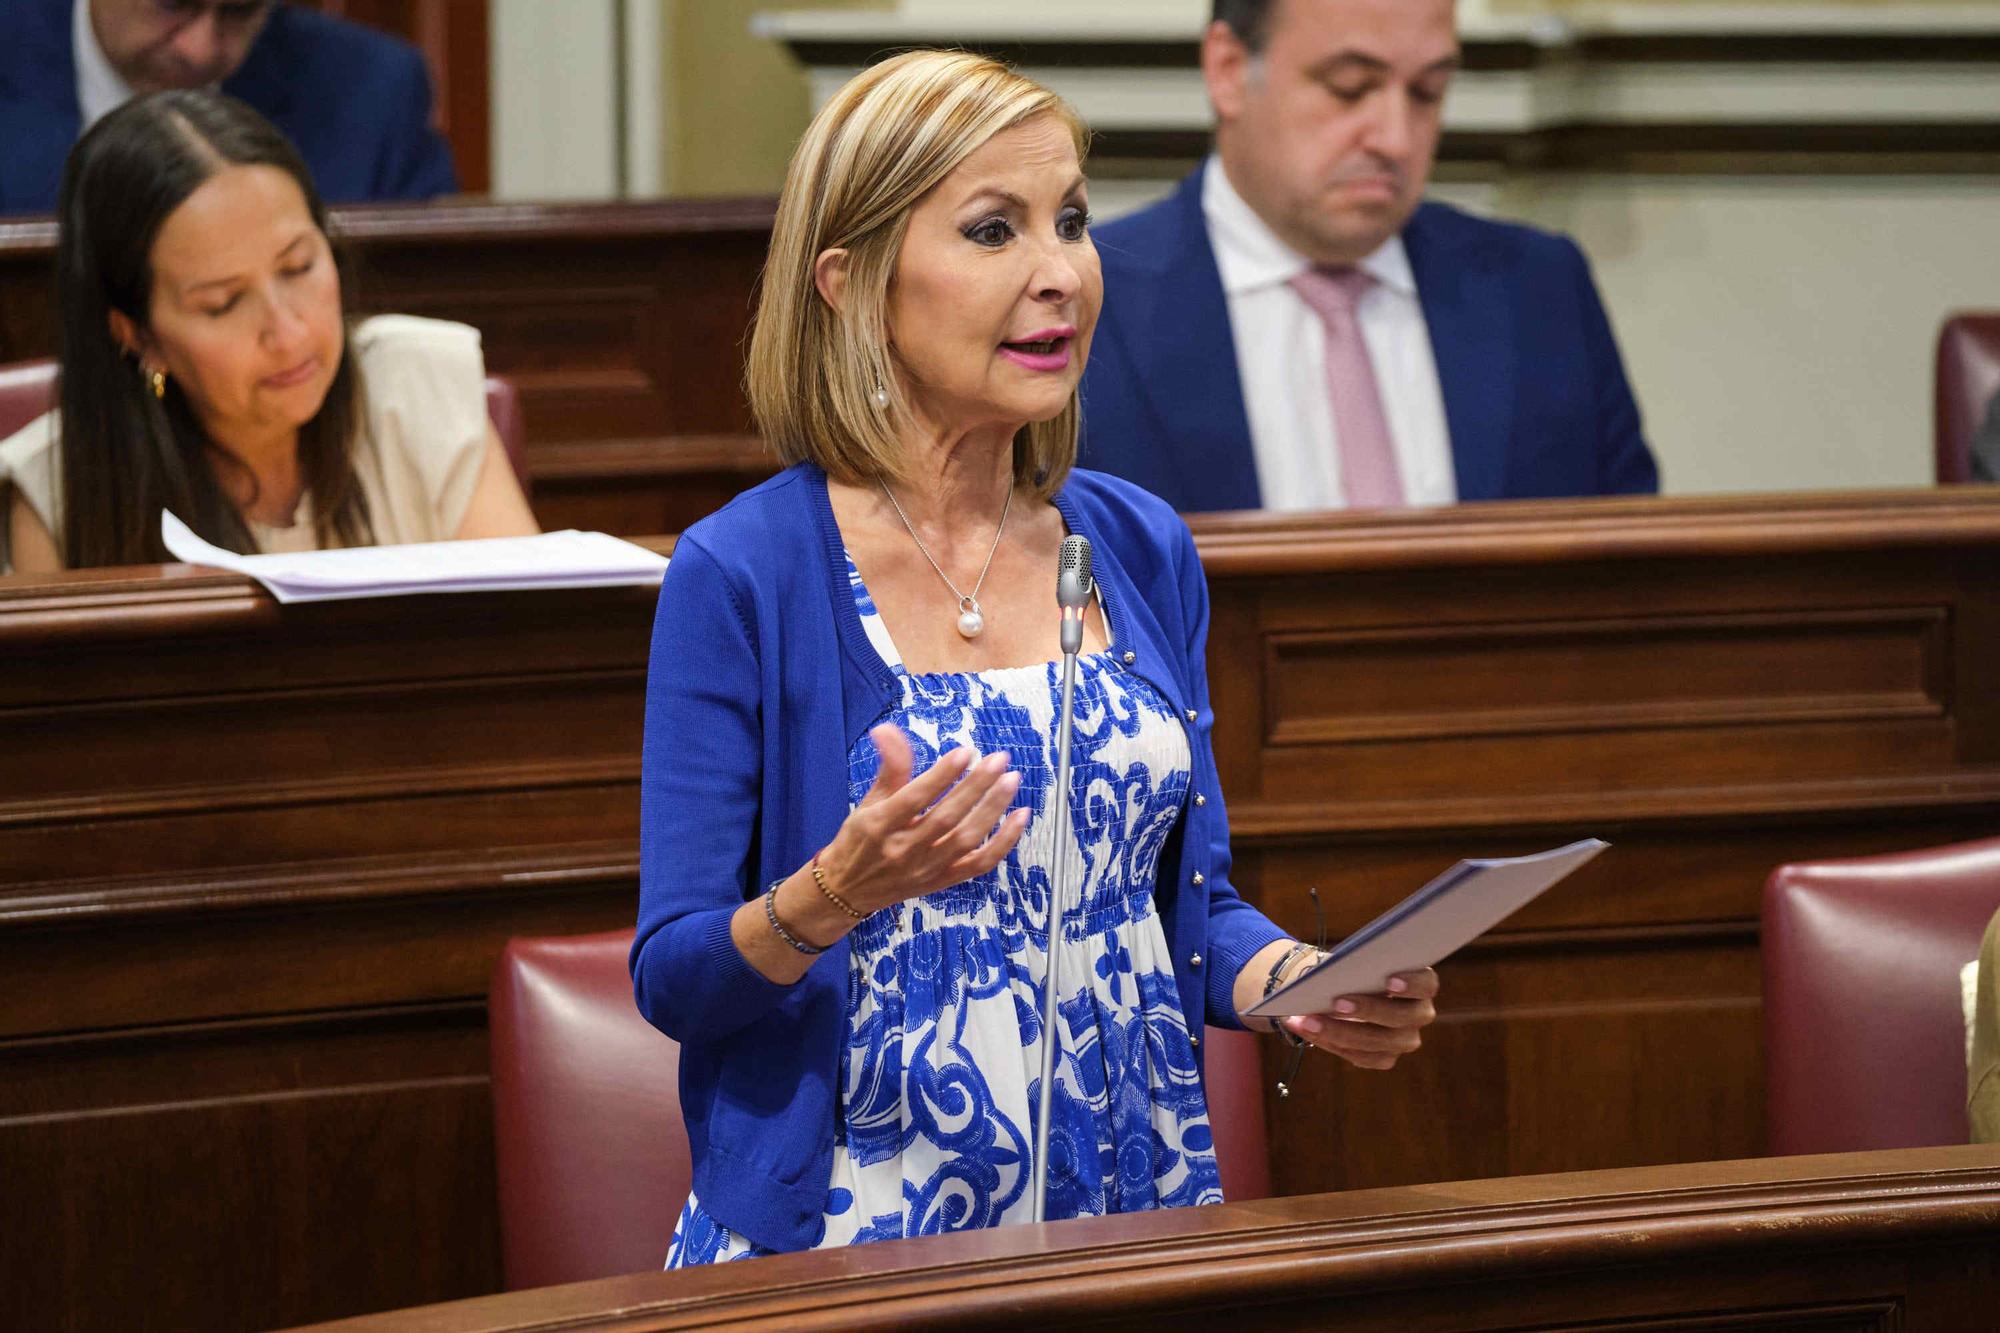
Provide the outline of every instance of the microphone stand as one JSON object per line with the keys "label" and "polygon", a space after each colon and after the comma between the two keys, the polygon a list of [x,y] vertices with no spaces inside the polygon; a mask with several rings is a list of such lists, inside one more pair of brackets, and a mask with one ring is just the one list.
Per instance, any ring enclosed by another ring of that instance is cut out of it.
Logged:
{"label": "microphone stand", "polygon": [[1067,895],[1065,891],[1070,845],[1070,778],[1073,731],[1073,700],[1077,659],[1082,643],[1083,613],[1092,592],[1091,550],[1087,539],[1074,534],[1063,541],[1057,597],[1062,607],[1061,641],[1063,665],[1058,726],[1058,768],[1054,793],[1057,808],[1054,829],[1055,863],[1051,865],[1043,1013],[1043,1041],[1039,1105],[1031,1172],[1032,1221],[1040,1223],[1046,1216],[1052,1114],[1058,1032],[1059,960]]}

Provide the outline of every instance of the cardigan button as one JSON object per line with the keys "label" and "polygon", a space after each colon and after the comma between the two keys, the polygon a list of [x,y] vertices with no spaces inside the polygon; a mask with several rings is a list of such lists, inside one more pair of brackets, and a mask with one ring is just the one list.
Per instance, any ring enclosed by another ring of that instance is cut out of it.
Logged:
{"label": "cardigan button", "polygon": [[1203,965],[1203,957],[1198,952],[1190,956],[1190,966],[1198,968]]}
{"label": "cardigan button", "polygon": [[1194,885],[1199,886],[1205,882],[1204,875],[1198,871],[1193,873],[1191,880]]}
{"label": "cardigan button", "polygon": [[1196,793],[1193,798],[1194,805],[1199,808],[1205,806],[1205,796],[1200,793]]}
{"label": "cardigan button", "polygon": [[1136,652],[1128,650],[1123,655],[1122,659],[1125,665],[1133,665],[1136,661]]}
{"label": "cardigan button", "polygon": [[1201,1039],[1199,1033],[1190,1033],[1190,1042],[1192,1047],[1199,1048],[1201,1044]]}
{"label": "cardigan button", "polygon": [[1197,710],[1191,708],[1185,711],[1188,722],[1193,723],[1197,721],[1198,717]]}

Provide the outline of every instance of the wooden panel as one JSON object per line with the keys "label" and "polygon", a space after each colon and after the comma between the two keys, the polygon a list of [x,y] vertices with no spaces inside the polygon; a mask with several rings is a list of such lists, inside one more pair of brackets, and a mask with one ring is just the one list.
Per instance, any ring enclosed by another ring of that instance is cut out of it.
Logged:
{"label": "wooden panel", "polygon": [[[1463,509],[1447,521],[1195,519],[1217,606],[1210,646],[1219,756],[1230,807],[1238,887],[1295,934],[1312,935],[1308,885],[1320,889],[1332,938],[1358,927],[1462,855],[1507,855],[1593,834],[1612,841],[1611,852],[1443,969],[1445,1016],[1429,1039],[1432,1053],[1383,1077],[1309,1060],[1291,1100],[1266,1106],[1280,1186],[1300,1192],[1444,1178],[1754,1154],[1762,1148],[1761,1024],[1756,924],[1762,878],[1783,861],[1921,846],[1988,834],[2000,783],[1992,758],[1994,685],[1974,663],[1999,648],[1992,551],[1884,542],[1863,559],[1796,530],[1764,539],[1737,523],[1671,525],[1663,502],[1581,502],[1563,525],[1523,523],[1528,506]],[[1860,513],[1845,498],[1778,503],[1792,516],[1814,507],[1828,537]],[[1277,1079],[1285,1054],[1270,1043],[1265,1072]],[[1451,1109],[1412,1119],[1411,1105]]]}
{"label": "wooden panel", "polygon": [[281,609],[234,580],[182,570],[134,582],[130,571],[81,573],[43,587],[0,583],[0,715],[7,735],[28,738],[0,772],[0,1173],[21,1216],[47,1219],[38,1227],[0,1227],[0,1264],[16,1275],[7,1322],[35,1328],[258,1328],[494,1289],[499,1277],[483,1001],[490,966],[508,937],[627,926],[633,916],[640,702],[654,596],[648,589]]}
{"label": "wooden panel", "polygon": [[1155,1330],[1174,1323],[1245,1330],[1312,1328],[1428,1333],[1535,1330],[1712,1333],[1722,1330],[1971,1330],[1989,1328],[2000,1246],[2000,1149],[1962,1147],[1435,1185],[1009,1228],[580,1284],[344,1323],[347,1333],[523,1333],[534,1330],[1043,1328]]}
{"label": "wooden panel", "polygon": [[[679,531],[776,467],[754,435],[741,383],[746,339],[774,205],[769,199],[578,205],[507,205],[470,202],[335,210],[356,312],[401,312],[463,321],[481,329],[488,369],[514,379],[520,390],[535,504],[545,528],[578,527],[634,536]],[[51,355],[54,226],[46,221],[0,222],[0,363]]]}
{"label": "wooden panel", "polygon": [[494,605],[481,599],[440,599],[420,617],[339,603],[285,616],[283,625],[249,623],[215,635],[164,633],[145,650],[146,672],[131,671],[133,645],[117,641],[91,653],[63,640],[17,643],[0,697],[14,726],[41,740],[10,765],[15,799],[0,805],[0,852],[8,884],[223,873],[225,868],[631,836],[650,591],[621,590],[587,597],[548,595],[509,601],[505,635],[481,638]]}
{"label": "wooden panel", "polygon": [[[0,582],[0,735],[31,738],[0,767],[0,1165],[49,1220],[0,1239],[37,1325],[126,1328],[157,1307],[163,1325],[245,1328],[463,1294],[495,1279],[479,1008],[490,963],[509,934],[580,932],[629,924],[635,899],[639,727],[654,597],[627,589],[279,607],[243,579],[172,566]],[[1919,846],[1989,832],[2000,813],[2000,491],[1859,496],[1542,503],[1375,517],[1212,516],[1194,521],[1214,600],[1209,662],[1240,889],[1294,933],[1313,929],[1306,888],[1320,888],[1333,935],[1354,929],[1460,855],[1513,853],[1592,833],[1613,851],[1445,967],[1445,1010],[1425,1053],[1385,1077],[1309,1062],[1290,1101],[1266,1106],[1278,1182],[1294,1194],[1539,1171],[1623,1167],[1755,1154],[1763,1139],[1756,917],[1761,880],[1783,860]],[[162,1263],[92,1285],[74,1277],[105,1252],[163,1255]],[[213,1253],[256,1253],[240,1290],[212,1291]],[[427,1194],[423,1207],[367,1195],[355,1177],[387,1177]],[[1815,1298],[1865,1310],[1878,1292],[1863,1284]],[[386,1253],[375,1269],[341,1246],[361,1233]],[[158,1205],[177,1190],[201,1192],[197,1213]],[[579,443],[596,467],[620,464],[616,448]],[[728,431],[707,462],[730,466]]]}
{"label": "wooden panel", "polygon": [[557,456],[544,459],[535,473],[534,507],[546,530],[573,528],[631,534],[680,531],[777,470],[774,457],[756,436],[690,436],[634,441],[577,442],[565,445]]}
{"label": "wooden panel", "polygon": [[216,895],[208,903],[190,893],[177,902],[148,895],[136,881],[100,895],[84,909],[58,914],[53,928],[0,934],[0,952],[11,991],[0,1024],[0,1037],[96,1031],[341,1007],[460,1000],[483,996],[491,963],[513,934],[561,934],[630,926],[635,913],[635,869],[631,863],[591,870],[589,848],[512,859],[485,877],[406,876],[376,893],[356,893],[334,858],[267,872],[249,891],[225,877],[202,885]]}
{"label": "wooden panel", "polygon": [[[1406,611],[1399,626],[1306,636],[1307,663],[1298,657],[1289,589],[1273,589],[1264,683],[1267,717],[1261,775],[1268,793],[1308,790],[1339,800],[1420,799],[1463,791],[1467,772],[1508,770],[1517,809],[1552,792],[1589,792],[1610,808],[1612,793],[1656,790],[1684,783],[1783,784],[1840,779],[1862,769],[1877,777],[1933,771],[1952,754],[1954,722],[1947,698],[1951,643],[1941,608],[1838,608],[1799,620],[1786,612],[1600,619],[1589,614],[1528,625],[1428,625]],[[1449,577],[1382,576],[1358,582],[1391,582],[1411,610],[1460,598],[1442,587]],[[1779,595],[1759,576],[1718,580],[1703,599],[1709,607],[1732,607]],[[1548,604],[1589,605],[1601,572],[1587,569],[1548,575]],[[1388,771],[1370,760],[1387,744],[1397,758]],[[1848,590],[1840,598],[1863,602],[1874,593]],[[1310,651],[1315,640],[1333,643],[1331,651]]]}
{"label": "wooden panel", "polygon": [[[159,1328],[266,1327],[313,1312],[322,1318],[371,1307],[395,1290],[410,1302],[492,1290],[497,1282],[492,1173],[462,1170],[464,1161],[492,1151],[481,1006],[462,1003],[134,1030],[0,1043],[0,1178],[7,1179],[10,1225],[0,1229],[0,1267],[10,1274],[9,1326],[42,1329],[102,1327]],[[375,1220],[387,1216],[411,1232],[458,1237],[464,1243],[423,1247],[379,1245]]]}
{"label": "wooden panel", "polygon": [[[489,367],[520,384],[532,471],[578,474],[571,445],[684,437],[710,440],[723,435],[742,445],[751,425],[741,388],[744,338],[768,239],[770,200],[580,206],[474,206],[421,210],[352,210],[342,215],[342,230],[359,255],[365,305],[460,320],[482,328]],[[669,448],[656,463],[656,472],[681,461]]]}
{"label": "wooden panel", "polygon": [[1557,734],[1654,728],[1684,730],[1781,723],[1940,719],[1945,710],[1936,690],[1948,649],[1944,612],[1934,608],[1876,608],[1817,614],[1773,612],[1718,616],[1613,617],[1312,633],[1281,632],[1268,635],[1265,691],[1269,745]]}

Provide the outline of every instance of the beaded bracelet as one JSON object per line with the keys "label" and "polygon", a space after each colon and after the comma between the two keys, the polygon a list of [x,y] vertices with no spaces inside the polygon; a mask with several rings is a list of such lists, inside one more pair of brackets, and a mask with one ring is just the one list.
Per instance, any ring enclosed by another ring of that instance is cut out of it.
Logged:
{"label": "beaded bracelet", "polygon": [[828,887],[819,859],[820,854],[816,852],[812,859],[810,867],[815,884],[826,899],[848,916],[855,920],[865,919],[866,914],[857,910]]}
{"label": "beaded bracelet", "polygon": [[798,953],[810,956],[825,953],[825,947],[812,945],[793,935],[780,921],[775,908],[775,895],[783,880],[773,883],[763,896],[765,915],[772,930],[787,944]]}
{"label": "beaded bracelet", "polygon": [[[1295,961],[1304,954],[1316,952],[1314,946],[1301,942],[1295,942],[1291,948],[1272,968],[1265,983],[1262,998],[1269,999],[1276,991],[1285,979],[1285,974]],[[1285,1037],[1294,1047],[1305,1045],[1304,1039],[1283,1026],[1281,1019],[1273,1018],[1273,1030]]]}
{"label": "beaded bracelet", "polygon": [[1305,953],[1313,951],[1313,946],[1302,942],[1295,942],[1286,954],[1271,968],[1263,989],[1262,999],[1269,999],[1283,982],[1285,973],[1297,959]]}

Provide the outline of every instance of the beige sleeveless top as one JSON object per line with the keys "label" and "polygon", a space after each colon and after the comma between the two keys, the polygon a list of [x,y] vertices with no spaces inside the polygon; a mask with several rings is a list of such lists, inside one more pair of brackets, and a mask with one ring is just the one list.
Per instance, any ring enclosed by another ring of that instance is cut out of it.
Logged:
{"label": "beige sleeveless top", "polygon": [[[360,321],[349,336],[363,399],[363,432],[355,447],[355,465],[377,544],[396,544],[450,539],[461,525],[483,463],[488,422],[479,331],[462,324],[404,315],[383,315]],[[46,413],[0,444],[0,492],[11,482],[60,544],[59,412]],[[249,532],[261,552],[291,552],[318,547],[309,494],[287,527],[250,523]]]}

